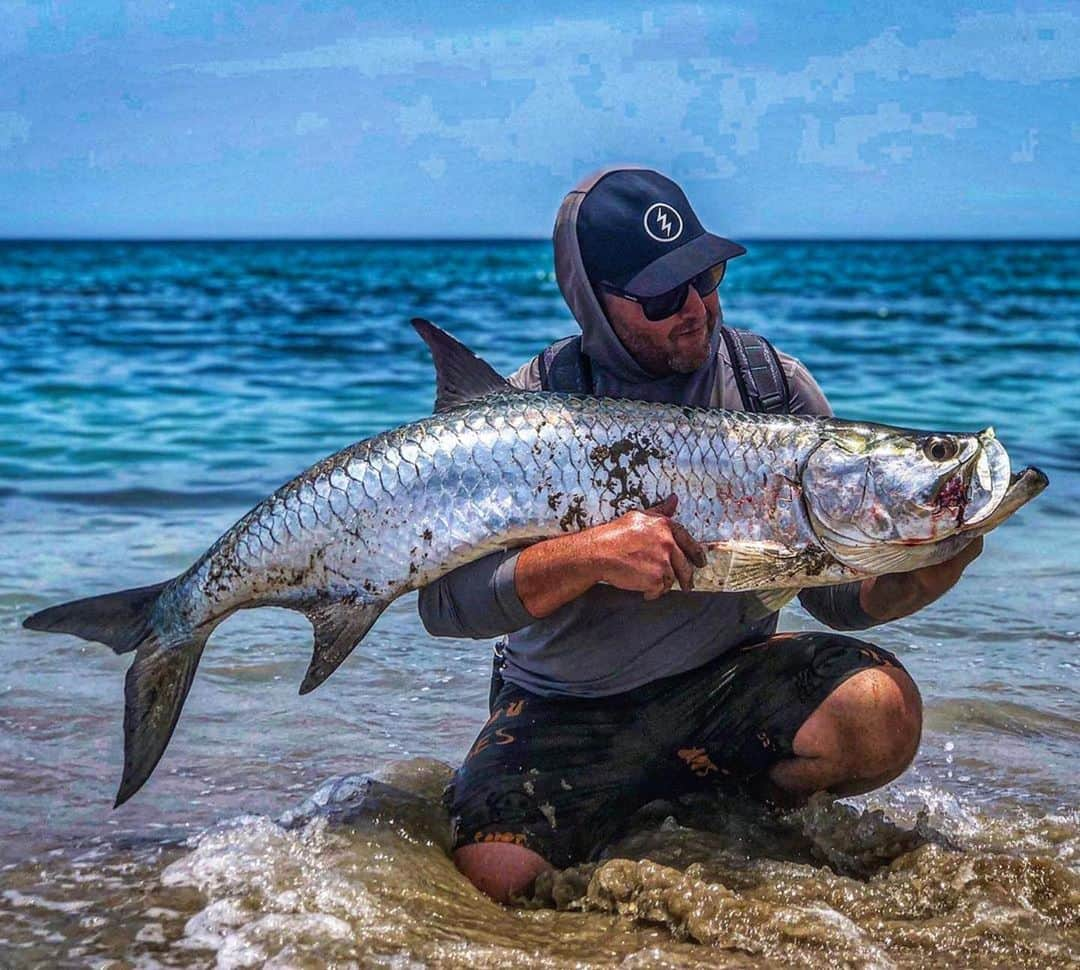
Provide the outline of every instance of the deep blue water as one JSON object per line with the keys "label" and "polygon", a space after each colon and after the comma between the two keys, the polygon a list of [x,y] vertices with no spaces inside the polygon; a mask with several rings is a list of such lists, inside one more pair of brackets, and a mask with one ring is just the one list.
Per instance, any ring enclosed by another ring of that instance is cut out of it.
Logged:
{"label": "deep blue water", "polygon": [[[554,283],[548,243],[134,243],[0,244],[0,488],[18,496],[153,509],[171,504],[228,505],[255,498],[324,452],[428,411],[432,397],[432,372],[426,351],[407,321],[422,314],[450,330],[504,372],[575,327]],[[975,428],[993,423],[1018,463],[1039,463],[1055,480],[1039,511],[1068,513],[1080,462],[1080,243],[759,243],[731,267],[721,298],[728,323],[758,329],[809,366],[841,416],[928,427]]]}
{"label": "deep blue water", "polygon": [[[0,828],[40,847],[105,824],[120,765],[121,680],[127,662],[94,645],[22,631],[21,617],[52,602],[161,580],[182,570],[251,505],[315,460],[364,436],[428,413],[433,397],[432,364],[407,321],[420,314],[450,330],[504,373],[574,327],[554,281],[549,243],[117,243],[0,244],[0,638],[6,660],[0,679]],[[994,426],[1018,466],[1038,463],[1051,477],[1051,489],[995,534],[960,586],[936,606],[874,634],[901,655],[923,687],[929,724],[918,769],[924,780],[977,798],[1066,803],[1080,765],[1075,651],[1080,641],[1077,503],[1080,498],[1080,243],[761,243],[731,266],[720,293],[727,322],[756,329],[808,364],[840,416],[946,430]],[[123,816],[140,832],[151,817],[166,825],[213,820],[259,797],[271,802],[290,786],[303,791],[337,769],[369,766],[408,752],[457,760],[482,719],[486,649],[469,643],[431,644],[406,601],[393,608],[331,683],[310,698],[295,698],[311,635],[301,618],[275,612],[235,619],[214,639],[175,739],[157,776]],[[808,621],[789,610],[788,628]]]}

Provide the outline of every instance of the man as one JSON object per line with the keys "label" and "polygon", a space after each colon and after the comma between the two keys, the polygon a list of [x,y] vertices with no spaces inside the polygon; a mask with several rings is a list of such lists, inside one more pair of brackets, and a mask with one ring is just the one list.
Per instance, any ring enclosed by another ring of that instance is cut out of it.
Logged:
{"label": "man", "polygon": [[[539,872],[594,856],[634,810],[651,800],[718,784],[740,783],[761,798],[793,806],[819,790],[855,795],[898,777],[915,756],[921,732],[921,701],[915,685],[895,656],[853,637],[822,633],[776,635],[777,613],[762,616],[751,595],[693,592],[693,568],[704,563],[703,550],[677,521],[673,496],[651,509],[461,567],[420,592],[420,617],[433,635],[507,638],[493,682],[490,716],[451,786],[456,865],[478,888],[501,902],[526,889]],[[653,170],[614,167],[587,178],[565,198],[555,222],[554,245],[559,287],[583,331],[580,343],[535,357],[510,378],[516,386],[745,410],[736,346],[723,336],[717,288],[728,260],[745,253],[744,247],[704,231],[679,186]],[[840,586],[803,591],[802,605],[833,630],[858,630],[913,612],[947,591],[982,548],[977,541],[950,563]],[[800,362],[780,353],[786,411],[830,416],[826,397]]]}

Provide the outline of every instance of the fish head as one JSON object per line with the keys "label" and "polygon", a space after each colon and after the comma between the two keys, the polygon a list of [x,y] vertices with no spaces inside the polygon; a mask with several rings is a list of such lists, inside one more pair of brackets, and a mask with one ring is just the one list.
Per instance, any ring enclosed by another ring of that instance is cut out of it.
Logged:
{"label": "fish head", "polygon": [[1010,461],[991,428],[975,434],[912,431],[867,424],[846,424],[830,432],[807,460],[802,477],[803,493],[815,533],[835,557],[853,566],[865,566],[869,572],[916,567],[919,557],[915,547],[931,545],[962,532],[971,532],[999,506],[1010,485]]}

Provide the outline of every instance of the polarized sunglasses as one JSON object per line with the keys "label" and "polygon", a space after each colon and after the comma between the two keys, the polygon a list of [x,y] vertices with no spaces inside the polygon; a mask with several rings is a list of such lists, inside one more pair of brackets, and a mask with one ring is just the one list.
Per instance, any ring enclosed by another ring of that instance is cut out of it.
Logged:
{"label": "polarized sunglasses", "polygon": [[671,290],[652,297],[638,297],[604,283],[600,284],[605,290],[623,298],[639,304],[646,319],[652,322],[657,322],[672,316],[681,310],[687,299],[691,285],[703,300],[718,287],[726,272],[726,260],[698,274],[690,280]]}

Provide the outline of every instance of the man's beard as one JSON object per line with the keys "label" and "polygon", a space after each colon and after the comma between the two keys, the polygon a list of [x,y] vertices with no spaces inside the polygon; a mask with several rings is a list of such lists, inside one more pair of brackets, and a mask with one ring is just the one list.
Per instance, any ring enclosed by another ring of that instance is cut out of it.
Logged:
{"label": "man's beard", "polygon": [[687,341],[672,337],[666,364],[670,372],[688,374],[697,370],[707,361],[711,348],[711,339],[718,321],[719,313],[713,314],[707,311],[704,330],[690,347]]}

